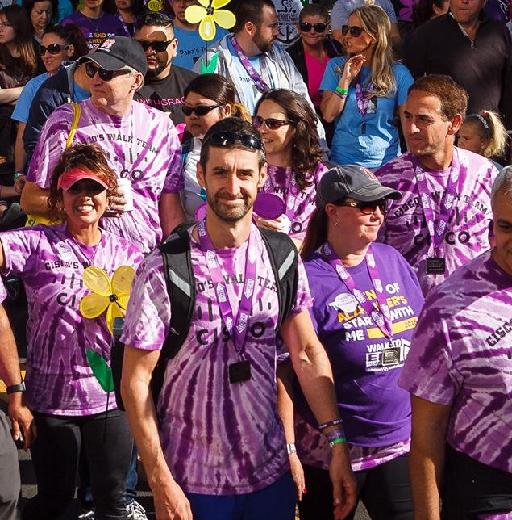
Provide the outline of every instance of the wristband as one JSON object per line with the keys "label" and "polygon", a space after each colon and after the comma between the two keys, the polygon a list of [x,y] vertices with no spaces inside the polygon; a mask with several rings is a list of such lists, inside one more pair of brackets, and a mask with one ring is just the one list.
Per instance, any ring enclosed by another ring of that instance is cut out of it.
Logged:
{"label": "wristband", "polygon": [[6,393],[9,394],[20,392],[24,392],[26,391],[26,387],[24,382],[22,381],[21,383],[9,386],[6,389]]}
{"label": "wristband", "polygon": [[286,446],[287,451],[288,455],[290,455],[296,453],[297,453],[296,447],[294,443],[287,443]]}
{"label": "wristband", "polygon": [[344,89],[339,86],[336,86],[335,91],[335,93],[339,96],[344,98],[345,97],[348,95],[348,89]]}
{"label": "wristband", "polygon": [[345,437],[338,437],[329,442],[330,447],[333,448],[335,445],[347,442]]}
{"label": "wristband", "polygon": [[335,420],[328,421],[319,425],[318,428],[321,431],[332,426],[336,426],[344,424],[343,423],[342,419],[333,419]]}
{"label": "wristband", "polygon": [[16,180],[20,177],[24,175],[23,172],[15,172],[14,175],[14,180]]}

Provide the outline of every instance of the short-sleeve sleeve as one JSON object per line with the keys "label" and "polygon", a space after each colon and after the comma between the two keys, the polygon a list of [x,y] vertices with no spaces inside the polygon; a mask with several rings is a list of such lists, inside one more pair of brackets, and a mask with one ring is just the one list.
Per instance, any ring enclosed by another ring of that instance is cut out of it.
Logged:
{"label": "short-sleeve sleeve", "polygon": [[48,76],[44,74],[29,81],[24,87],[19,97],[14,110],[10,119],[23,123],[27,123],[32,102],[37,91],[41,85]]}
{"label": "short-sleeve sleeve", "polygon": [[324,91],[335,91],[335,90],[339,83],[340,75],[336,70],[338,66],[342,69],[345,59],[336,57],[328,61],[321,83],[319,90]]}
{"label": "short-sleeve sleeve", "polygon": [[14,274],[20,276],[29,271],[33,263],[32,261],[37,253],[39,249],[41,234],[39,226],[29,228],[25,228],[17,230],[0,233],[0,240],[3,251],[5,264],[1,274]]}
{"label": "short-sleeve sleeve", "polygon": [[408,94],[409,89],[414,82],[414,80],[410,72],[407,67],[401,64],[397,64],[396,67],[397,95],[397,102],[399,106],[405,104]]}
{"label": "short-sleeve sleeve", "polygon": [[296,298],[293,306],[291,310],[291,314],[297,314],[305,310],[309,310],[312,306],[313,302],[310,291],[309,284],[304,266],[302,261],[299,256],[298,265],[298,285]]}

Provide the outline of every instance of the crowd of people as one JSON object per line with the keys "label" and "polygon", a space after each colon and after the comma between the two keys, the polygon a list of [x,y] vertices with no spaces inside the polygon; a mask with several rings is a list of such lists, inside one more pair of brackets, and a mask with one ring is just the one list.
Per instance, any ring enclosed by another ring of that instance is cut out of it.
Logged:
{"label": "crowd of people", "polygon": [[[0,372],[8,397],[7,415],[0,411],[0,520],[55,520],[69,518],[77,495],[80,520],[145,520],[149,516],[136,497],[141,464],[152,493],[156,520],[352,520],[361,501],[372,520],[512,520],[512,292],[512,172],[509,133],[512,128],[512,3],[502,0],[338,0],[329,3],[268,0],[83,0],[23,0],[23,5],[2,1],[0,9]],[[30,449],[38,493],[21,504],[17,447]],[[212,41],[201,38],[199,11],[219,23]]]}

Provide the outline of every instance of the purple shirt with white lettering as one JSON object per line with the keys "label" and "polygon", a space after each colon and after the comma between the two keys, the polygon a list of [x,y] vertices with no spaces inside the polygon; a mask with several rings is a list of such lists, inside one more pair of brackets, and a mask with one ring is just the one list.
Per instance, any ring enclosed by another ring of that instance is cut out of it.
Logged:
{"label": "purple shirt with white lettering", "polygon": [[[216,495],[228,495],[248,493],[261,489],[273,483],[289,469],[283,430],[276,408],[276,335],[278,304],[276,284],[267,250],[254,224],[251,233],[258,233],[256,259],[256,289],[253,294],[253,308],[244,345],[244,355],[251,362],[252,376],[248,381],[232,385],[228,378],[228,366],[240,360],[231,340],[227,339],[219,313],[219,306],[204,253],[195,239],[191,239],[191,255],[196,287],[196,300],[189,336],[175,358],[169,362],[157,407],[162,448],[167,462],[175,479],[186,492]],[[165,282],[161,255],[155,251],[145,259],[138,271],[126,317],[122,339],[125,344],[144,350],[160,350],[168,333],[171,310]],[[244,272],[248,241],[238,248],[217,250],[218,257],[227,276],[227,290],[236,316],[244,282]],[[311,304],[308,285],[303,266],[299,262],[299,287],[292,313],[307,310]]]}
{"label": "purple shirt with white lettering", "polygon": [[87,42],[89,49],[94,49],[102,44],[105,40],[114,38],[116,36],[130,36],[125,26],[116,15],[104,13],[99,18],[95,19],[87,17],[79,11],[76,11],[61,21],[62,25],[71,24],[78,26]]}
{"label": "purple shirt with white lettering", "polygon": [[[79,306],[81,299],[90,292],[84,285],[82,278],[85,267],[91,265],[104,269],[110,277],[119,266],[128,265],[136,268],[142,259],[142,254],[138,246],[106,231],[102,231],[101,242],[95,246],[85,246],[74,239],[63,224],[52,226],[39,226],[1,233],[0,237],[5,257],[5,267],[1,274],[12,274],[21,278],[26,289],[28,305],[26,397],[28,405],[33,411],[58,415],[83,416],[104,412],[107,407],[107,393],[103,391],[91,370],[86,358],[86,349],[91,349],[110,361],[111,336],[103,314],[94,320],[81,317]],[[113,393],[109,399],[109,410],[116,407]]]}
{"label": "purple shirt with white lettering", "polygon": [[451,407],[450,419],[447,432],[447,442],[455,449],[484,464],[512,473],[512,350],[511,346],[512,328],[511,310],[512,306],[512,276],[503,271],[491,257],[491,252],[486,252],[461,268],[428,295],[409,354],[400,379],[400,385],[414,395],[434,403]]}
{"label": "purple shirt with white lettering", "polygon": [[[403,195],[402,200],[390,201],[385,221],[379,236],[380,240],[394,247],[402,254],[415,270],[424,294],[441,282],[458,267],[465,264],[489,248],[489,227],[492,219],[490,197],[493,182],[498,172],[492,163],[481,156],[456,147],[453,152],[467,174],[463,184],[462,191],[458,194],[444,234],[441,252],[435,252],[431,240],[424,218],[423,209],[418,191],[415,170],[420,167],[416,158],[409,152],[389,162],[375,172],[382,184],[401,191]],[[433,205],[434,219],[439,215],[439,199],[443,200],[450,171],[449,169],[438,171],[426,170],[426,179]],[[426,273],[427,258],[443,256],[447,265],[445,275],[431,275]]]}
{"label": "purple shirt with white lettering", "polygon": [[[184,183],[181,168],[181,158],[180,145],[175,127],[166,114],[140,103],[133,102],[131,112],[125,116],[113,116],[95,107],[89,99],[81,103],[81,115],[73,143],[98,144],[104,152],[110,165],[120,178],[128,178],[131,182],[134,209],[119,216],[107,216],[102,219],[101,224],[103,228],[141,245],[144,252],[149,252],[160,241],[162,233],[160,223],[158,202],[162,193],[178,193],[183,189]],[[35,183],[42,189],[49,189],[52,172],[65,147],[73,117],[72,105],[67,104],[58,108],[51,114],[43,128],[28,170],[28,180]]]}
{"label": "purple shirt with white lettering", "polygon": [[305,180],[309,185],[301,190],[295,179],[295,175],[291,168],[272,166],[274,165],[268,165],[268,177],[262,191],[278,195],[283,201],[286,206],[285,214],[290,221],[290,229],[289,236],[298,240],[304,240],[309,220],[315,208],[315,203],[316,189],[319,182],[323,175],[327,170],[326,166],[322,163],[318,162],[313,172],[305,175]]}

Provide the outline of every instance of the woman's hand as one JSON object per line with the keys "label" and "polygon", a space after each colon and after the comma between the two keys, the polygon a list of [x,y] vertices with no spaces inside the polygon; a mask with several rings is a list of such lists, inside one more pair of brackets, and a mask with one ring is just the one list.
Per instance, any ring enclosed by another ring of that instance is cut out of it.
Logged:
{"label": "woman's hand", "polygon": [[340,82],[340,88],[347,88],[352,82],[359,74],[363,65],[366,61],[366,58],[362,55],[357,55],[348,59],[345,64],[343,70],[342,76]]}
{"label": "woman's hand", "polygon": [[303,468],[297,453],[290,453],[289,456],[289,461],[292,477],[296,487],[297,493],[298,501],[302,501],[302,494],[306,493],[305,478]]}

